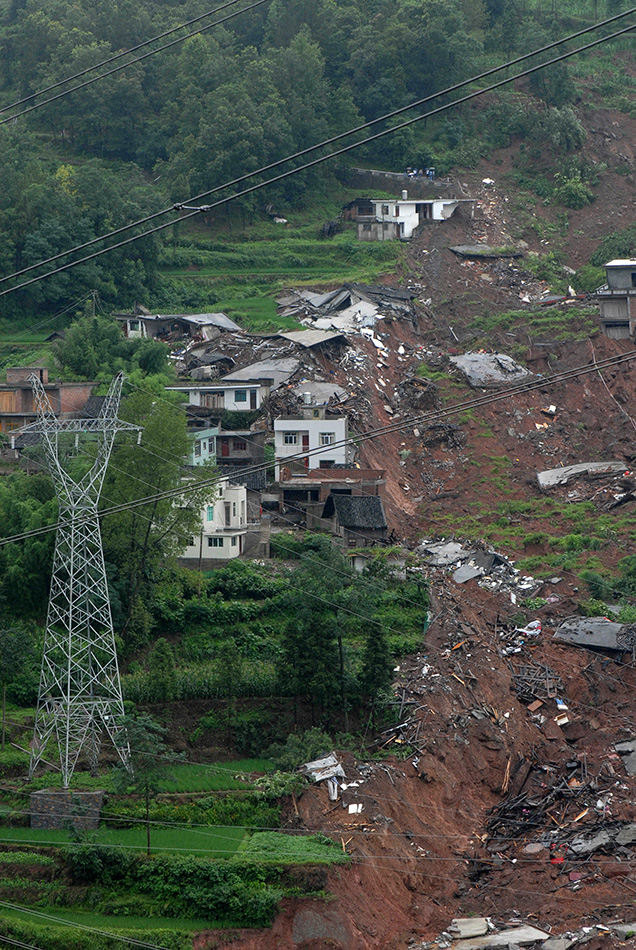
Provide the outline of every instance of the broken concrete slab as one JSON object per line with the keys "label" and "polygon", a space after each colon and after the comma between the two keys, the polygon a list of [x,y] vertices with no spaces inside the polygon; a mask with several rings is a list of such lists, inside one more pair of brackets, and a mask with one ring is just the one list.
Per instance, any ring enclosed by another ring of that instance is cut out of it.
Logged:
{"label": "broken concrete slab", "polygon": [[628,775],[636,775],[636,739],[632,739],[625,741],[614,743],[615,750],[622,756],[622,763]]}
{"label": "broken concrete slab", "polygon": [[458,368],[466,377],[470,385],[476,388],[491,388],[516,382],[530,376],[530,372],[524,367],[506,354],[473,352],[469,352],[462,355],[450,357],[450,362]]}
{"label": "broken concrete slab", "polygon": [[461,245],[451,246],[449,249],[458,256],[465,258],[483,258],[488,259],[511,258],[519,258],[523,256],[521,251],[514,248],[508,247],[494,248],[486,244],[478,244],[474,245]]}
{"label": "broken concrete slab", "polygon": [[544,471],[537,473],[537,480],[540,488],[544,489],[566,484],[571,480],[582,475],[607,475],[625,470],[625,463],[618,461],[610,461],[608,462],[585,462]]}
{"label": "broken concrete slab", "polygon": [[636,921],[631,923],[617,924],[613,924],[609,925],[611,930],[615,933],[622,939],[626,939],[635,935],[636,935]]}
{"label": "broken concrete slab", "polygon": [[574,616],[566,619],[556,630],[553,639],[558,641],[565,642],[578,647],[617,651],[622,650],[618,643],[617,638],[625,625],[607,619],[603,617],[589,618]]}
{"label": "broken concrete slab", "polygon": [[540,950],[568,950],[577,943],[577,938],[573,938],[566,936],[555,936],[550,938],[542,944]]}
{"label": "broken concrete slab", "polygon": [[482,917],[478,918],[457,918],[453,919],[448,930],[453,935],[458,934],[460,938],[478,937],[487,934],[489,929],[488,920]]}
{"label": "broken concrete slab", "polygon": [[507,948],[511,945],[524,946],[530,946],[536,942],[546,940],[550,935],[546,932],[531,926],[521,926],[489,935],[457,941],[453,946],[455,950],[489,950],[489,948]]}

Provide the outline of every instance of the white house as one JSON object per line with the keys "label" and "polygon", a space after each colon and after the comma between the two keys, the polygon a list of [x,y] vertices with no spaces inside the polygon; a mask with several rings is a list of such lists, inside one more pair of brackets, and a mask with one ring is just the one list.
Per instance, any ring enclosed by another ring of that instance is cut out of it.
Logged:
{"label": "white house", "polygon": [[167,387],[168,389],[187,393],[189,406],[222,410],[243,411],[251,411],[260,409],[270,390],[269,382],[263,379],[233,381],[217,380],[203,384],[199,383],[192,383]]}
{"label": "white house", "polygon": [[409,199],[406,191],[402,191],[402,198],[384,199],[365,199],[369,205],[357,213],[357,237],[363,240],[409,240],[418,226],[424,221],[444,221],[451,217],[461,203],[467,202],[474,206],[473,199],[442,198],[430,199]]}
{"label": "white house", "polygon": [[198,536],[193,537],[181,555],[181,561],[188,562],[187,566],[194,566],[193,562],[200,563],[210,559],[219,560],[228,560],[239,556],[243,551],[245,536],[247,532],[247,487],[230,484],[226,479],[219,484],[216,499],[203,507],[201,514],[201,528]]}
{"label": "white house", "polygon": [[[351,447],[348,441],[347,416],[326,416],[324,407],[312,407],[303,411],[303,416],[285,416],[277,418],[274,422],[275,456],[275,477],[278,482],[288,474],[287,470],[298,472],[309,468],[328,468],[347,465],[351,458]],[[306,453],[311,453],[286,465],[285,460]]]}
{"label": "white house", "polygon": [[216,439],[219,434],[218,426],[199,430],[194,430],[189,433],[192,439],[192,445],[188,461],[188,464],[192,466],[202,465],[209,461],[216,462]]}

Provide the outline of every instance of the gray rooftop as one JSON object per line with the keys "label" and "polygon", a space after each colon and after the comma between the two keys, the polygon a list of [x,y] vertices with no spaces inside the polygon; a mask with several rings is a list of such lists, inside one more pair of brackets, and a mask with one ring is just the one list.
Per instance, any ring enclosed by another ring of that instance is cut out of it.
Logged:
{"label": "gray rooftop", "polygon": [[342,527],[354,529],[362,528],[385,529],[387,525],[382,500],[379,496],[371,495],[361,495],[355,496],[335,494],[330,494],[326,501],[322,514],[322,518],[330,518],[335,514],[339,523]]}
{"label": "gray rooftop", "polygon": [[272,380],[272,389],[275,389],[287,382],[300,366],[299,360],[292,358],[283,358],[279,359],[266,359],[235,370],[223,377],[219,382],[226,383],[262,380]]}

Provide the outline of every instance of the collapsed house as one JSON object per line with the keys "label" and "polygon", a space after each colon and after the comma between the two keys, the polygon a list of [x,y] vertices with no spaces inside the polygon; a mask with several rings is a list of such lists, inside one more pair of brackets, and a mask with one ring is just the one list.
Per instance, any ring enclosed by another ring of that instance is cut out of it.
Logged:
{"label": "collapsed house", "polygon": [[278,298],[279,314],[283,316],[293,316],[312,329],[331,331],[350,332],[366,328],[373,328],[377,320],[388,317],[412,317],[415,292],[392,288],[382,285],[370,285],[348,282],[338,289],[321,294],[302,289],[293,289]]}
{"label": "collapsed house", "polygon": [[403,190],[400,198],[357,198],[348,209],[348,216],[357,222],[357,238],[366,241],[379,241],[410,240],[418,228],[426,222],[442,222],[450,218],[463,203],[469,208],[472,218],[474,214],[474,199],[464,198],[437,197],[428,199],[409,199],[407,190]]}

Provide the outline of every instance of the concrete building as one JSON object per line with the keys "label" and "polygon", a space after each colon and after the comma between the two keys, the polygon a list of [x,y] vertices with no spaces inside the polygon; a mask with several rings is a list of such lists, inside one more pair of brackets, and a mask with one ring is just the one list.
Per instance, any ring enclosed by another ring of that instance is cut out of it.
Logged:
{"label": "concrete building", "polygon": [[[345,466],[349,463],[353,450],[348,440],[348,428],[346,416],[327,415],[324,406],[312,406],[303,409],[302,415],[282,416],[274,420],[275,476],[276,481],[285,480],[290,474],[306,471],[311,467],[328,468],[335,466]],[[292,458],[299,455],[303,456],[297,460]]]}
{"label": "concrete building", "polygon": [[169,389],[186,393],[188,397],[188,407],[195,407],[199,409],[214,410],[218,413],[224,410],[249,412],[260,409],[263,402],[269,394],[271,381],[263,379],[232,381],[224,379],[218,379],[213,382],[205,383],[197,383],[191,382],[168,387]]}
{"label": "concrete building", "polygon": [[199,466],[211,461],[216,462],[217,440],[219,433],[219,427],[209,427],[211,428],[190,430],[190,436],[192,439],[192,447],[187,464],[194,466]]}
{"label": "concrete building", "polygon": [[612,260],[605,265],[607,278],[607,283],[597,289],[596,295],[599,302],[601,323],[605,334],[614,339],[634,339],[636,331],[636,259],[627,260]]}
{"label": "concrete building", "polygon": [[474,200],[457,198],[409,199],[407,191],[402,191],[402,198],[386,199],[360,199],[355,214],[357,225],[357,235],[360,240],[374,241],[409,240],[417,228],[425,221],[443,221],[448,219],[462,203],[470,205],[471,217],[474,213]]}
{"label": "concrete building", "polygon": [[148,338],[161,340],[168,342],[185,337],[201,341],[217,340],[222,331],[239,331],[240,327],[224,313],[180,314],[152,314],[144,308],[138,307],[133,314],[115,314],[115,317],[121,325],[124,335],[129,338]]}
{"label": "concrete building", "polygon": [[179,559],[180,566],[206,568],[206,562],[215,561],[225,561],[238,557],[243,553],[245,537],[248,531],[247,510],[247,489],[243,486],[231,484],[226,479],[218,485],[217,496],[214,501],[204,506],[201,512],[201,528],[198,536],[193,536]]}
{"label": "concrete building", "polygon": [[62,419],[80,416],[93,390],[97,386],[97,382],[86,382],[64,383],[60,381],[49,382],[48,369],[44,367],[14,367],[6,369],[6,384],[0,384],[0,431],[6,433],[11,432],[36,421],[37,415],[33,403],[33,396],[31,384],[28,379],[32,373],[39,378],[50,401],[54,413]]}

